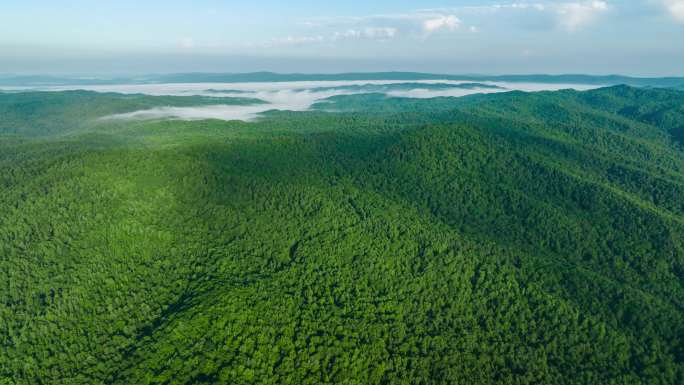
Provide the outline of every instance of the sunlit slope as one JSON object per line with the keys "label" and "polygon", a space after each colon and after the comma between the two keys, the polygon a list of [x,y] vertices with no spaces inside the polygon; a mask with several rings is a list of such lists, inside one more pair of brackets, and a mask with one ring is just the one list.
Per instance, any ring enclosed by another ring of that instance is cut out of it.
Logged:
{"label": "sunlit slope", "polygon": [[0,276],[0,376],[16,384],[372,383],[669,384],[684,382],[684,156],[675,136],[682,93],[616,87],[588,92],[514,93],[457,99],[409,100],[373,95],[334,98],[335,112],[270,113],[258,123],[161,121],[95,124],[85,134],[59,138],[5,137],[0,144]]}

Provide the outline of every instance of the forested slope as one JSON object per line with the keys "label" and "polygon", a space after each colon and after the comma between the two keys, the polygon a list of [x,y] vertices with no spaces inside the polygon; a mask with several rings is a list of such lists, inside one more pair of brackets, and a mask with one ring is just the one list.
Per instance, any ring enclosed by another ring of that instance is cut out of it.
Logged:
{"label": "forested slope", "polygon": [[35,136],[59,135],[89,128],[98,123],[97,119],[117,114],[149,109],[155,107],[179,107],[217,105],[243,105],[260,104],[265,102],[258,99],[248,98],[240,98],[189,96],[153,96],[138,94],[99,93],[90,91],[36,92],[0,92],[0,134],[15,134]]}
{"label": "forested slope", "polygon": [[[25,115],[16,110],[30,100],[41,107],[49,100],[82,96],[44,93],[6,95],[1,127],[0,150],[0,376],[9,384],[208,384],[212,383],[367,384],[684,384],[684,155],[681,144],[684,92],[619,86],[584,92],[507,93],[460,98],[402,99],[375,94],[333,97],[310,112],[272,112],[254,123],[211,121],[98,121],[95,111],[80,130],[42,123],[45,116],[74,113],[55,107]],[[123,96],[109,93],[103,105],[119,105]],[[5,116],[15,116],[10,130]]]}

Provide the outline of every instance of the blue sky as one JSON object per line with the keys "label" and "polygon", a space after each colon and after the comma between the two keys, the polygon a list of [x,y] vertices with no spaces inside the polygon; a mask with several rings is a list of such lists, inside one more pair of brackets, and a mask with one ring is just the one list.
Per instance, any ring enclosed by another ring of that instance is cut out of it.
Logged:
{"label": "blue sky", "polygon": [[0,73],[138,73],[195,71],[236,72],[267,70],[282,72],[324,72],[402,70],[456,73],[618,73],[636,75],[684,75],[684,0],[439,1],[377,0],[327,2],[319,1],[284,1],[150,0],[146,1],[24,0],[0,2]]}

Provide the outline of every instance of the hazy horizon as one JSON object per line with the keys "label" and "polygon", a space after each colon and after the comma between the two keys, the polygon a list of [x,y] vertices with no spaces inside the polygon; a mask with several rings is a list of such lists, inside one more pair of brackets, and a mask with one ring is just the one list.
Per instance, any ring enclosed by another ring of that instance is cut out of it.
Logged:
{"label": "hazy horizon", "polygon": [[404,70],[368,70],[346,71],[278,71],[263,69],[258,69],[251,71],[188,71],[132,72],[89,72],[85,71],[75,72],[42,72],[30,71],[0,72],[0,78],[41,76],[50,77],[60,77],[78,79],[98,78],[107,79],[126,78],[130,79],[150,77],[154,76],[207,74],[214,75],[244,75],[264,73],[279,75],[309,75],[316,76],[366,74],[395,73],[411,73],[429,75],[462,76],[492,77],[513,76],[575,76],[608,77],[612,76],[640,78],[675,78],[684,77],[684,72],[678,73],[657,75],[645,75],[616,72],[553,72],[549,71],[513,72],[463,72]]}

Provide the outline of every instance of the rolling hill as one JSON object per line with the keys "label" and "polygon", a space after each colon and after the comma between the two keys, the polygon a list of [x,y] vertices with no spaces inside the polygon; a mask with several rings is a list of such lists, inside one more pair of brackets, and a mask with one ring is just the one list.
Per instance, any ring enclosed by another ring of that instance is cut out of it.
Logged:
{"label": "rolling hill", "polygon": [[376,94],[337,95],[304,112],[270,111],[257,121],[101,120],[101,116],[163,105],[253,103],[257,100],[196,97],[160,97],[82,92],[0,93],[0,384],[496,384],[684,384],[684,91],[616,86],[589,91],[513,92],[457,98],[409,99]]}

